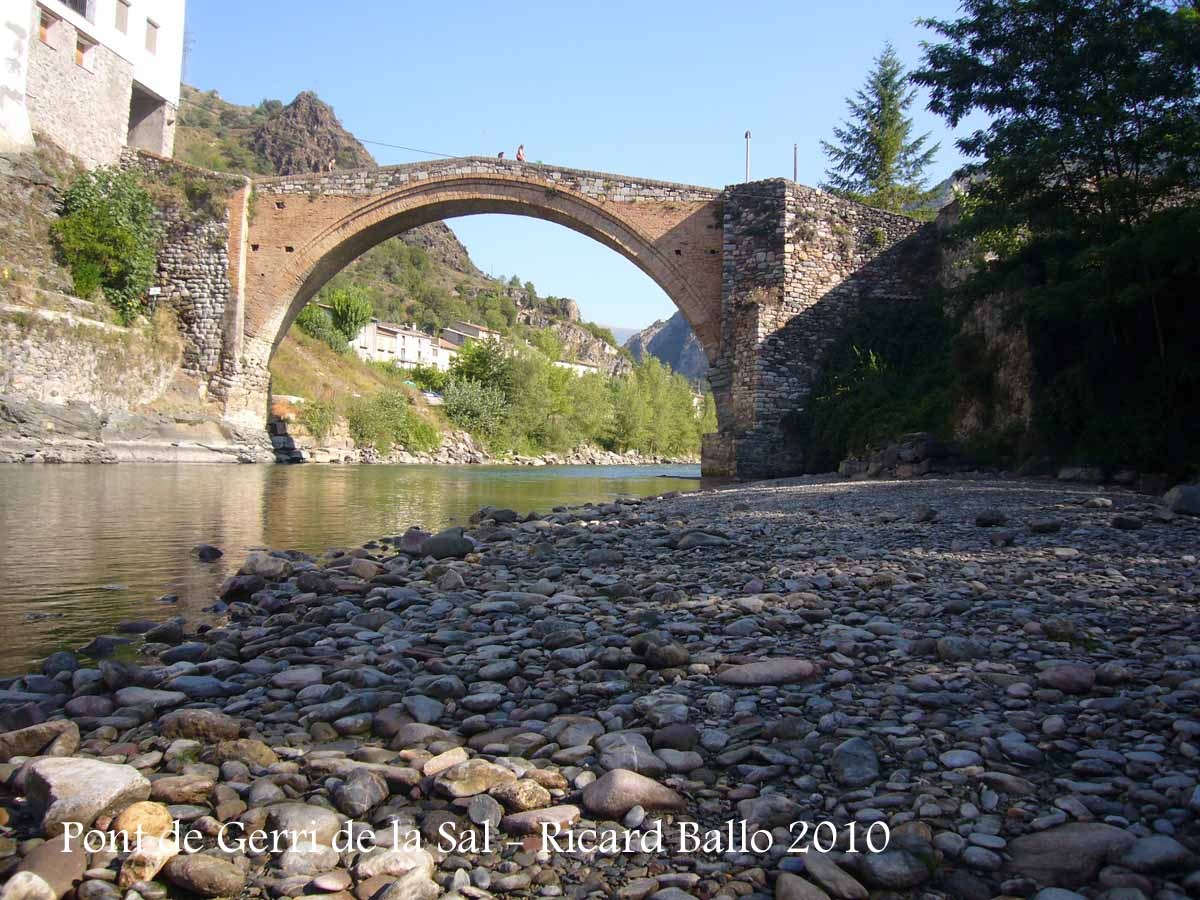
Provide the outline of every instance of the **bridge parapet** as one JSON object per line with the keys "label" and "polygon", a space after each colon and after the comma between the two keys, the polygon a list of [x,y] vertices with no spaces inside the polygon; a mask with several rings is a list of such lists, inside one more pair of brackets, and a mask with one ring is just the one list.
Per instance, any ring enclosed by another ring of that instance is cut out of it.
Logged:
{"label": "bridge parapet", "polygon": [[510,179],[524,183],[543,182],[549,187],[565,189],[598,202],[630,203],[645,202],[702,202],[720,199],[723,192],[719,189],[540,164],[483,157],[464,157],[429,162],[301,175],[255,178],[254,185],[256,193],[284,195],[313,193],[330,196],[360,196],[387,193],[427,180],[490,177]]}

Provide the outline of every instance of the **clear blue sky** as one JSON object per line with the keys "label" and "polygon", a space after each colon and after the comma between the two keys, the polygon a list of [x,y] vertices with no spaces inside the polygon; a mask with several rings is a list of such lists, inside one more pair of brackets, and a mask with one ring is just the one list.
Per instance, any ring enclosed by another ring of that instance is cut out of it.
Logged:
{"label": "clear blue sky", "polygon": [[[884,42],[890,39],[910,68],[920,60],[919,41],[933,36],[912,23],[918,16],[955,17],[956,0],[843,0],[837,3],[789,0],[703,3],[660,0],[596,4],[459,0],[453,3],[368,0],[338,4],[305,0],[189,0],[187,21],[192,43],[185,76],[189,84],[246,105],[271,97],[288,102],[302,89],[316,90],[357,137],[456,155],[513,153],[520,142],[534,161],[718,187],[743,180],[744,131],[752,130],[752,178],[792,176],[792,143],[799,144],[799,181],[813,186],[822,180],[826,162],[819,144],[845,116],[845,97],[857,90]],[[586,318],[611,325],[640,327],[674,312],[673,304],[651,280],[618,254],[563,227],[527,218],[489,215],[456,219],[450,223],[483,270],[534,281],[540,293],[576,297]],[[943,143],[930,182],[941,180],[961,162],[943,123],[925,111],[923,95],[913,107],[917,125]],[[367,144],[381,165],[429,157]]]}

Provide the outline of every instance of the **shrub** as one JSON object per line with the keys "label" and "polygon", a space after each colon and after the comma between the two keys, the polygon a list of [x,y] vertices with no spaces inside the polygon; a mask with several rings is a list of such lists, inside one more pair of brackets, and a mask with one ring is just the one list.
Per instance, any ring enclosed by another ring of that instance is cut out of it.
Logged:
{"label": "shrub", "polygon": [[343,334],[347,341],[353,341],[365,325],[371,320],[373,313],[372,306],[361,289],[356,287],[347,287],[333,290],[329,294],[328,299],[333,325]]}
{"label": "shrub", "polygon": [[499,434],[505,424],[507,403],[503,391],[493,385],[487,385],[470,378],[455,376],[446,381],[444,393],[444,410],[452,423],[474,434],[489,438]]}
{"label": "shrub", "polygon": [[440,434],[435,426],[419,417],[411,408],[406,395],[399,391],[384,391],[368,399],[357,401],[349,408],[347,417],[351,436],[358,447],[374,447],[380,454],[386,454],[396,446],[415,451],[429,451],[435,449],[440,442]]}
{"label": "shrub", "polygon": [[323,442],[331,432],[336,421],[336,411],[333,404],[317,400],[308,400],[303,404],[298,417],[300,422],[308,431],[317,442]]}
{"label": "shrub", "polygon": [[348,350],[348,341],[339,329],[335,327],[330,316],[325,310],[314,304],[309,304],[302,309],[294,323],[306,334],[327,344],[336,352],[343,353]]}
{"label": "shrub", "polygon": [[446,373],[432,366],[418,365],[405,372],[410,379],[424,390],[440,393],[444,390],[447,379]]}
{"label": "shrub", "polygon": [[76,293],[87,298],[99,289],[115,309],[121,321],[127,324],[146,309],[146,296],[154,277],[160,232],[154,220],[154,208],[149,194],[134,172],[103,167],[81,175],[64,193],[61,218],[52,225],[52,232],[62,260],[71,271]]}

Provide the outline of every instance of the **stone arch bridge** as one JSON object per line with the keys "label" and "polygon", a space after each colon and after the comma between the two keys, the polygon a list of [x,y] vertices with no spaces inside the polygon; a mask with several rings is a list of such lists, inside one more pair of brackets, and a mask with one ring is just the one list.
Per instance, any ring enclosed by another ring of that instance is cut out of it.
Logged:
{"label": "stone arch bridge", "polygon": [[[200,228],[177,223],[160,258],[160,288],[178,310],[185,339],[184,365],[225,408],[227,418],[246,426],[262,426],[268,406],[269,359],[299,311],[330,277],[371,246],[411,228],[434,221],[481,213],[507,213],[547,219],[593,238],[631,260],[663,289],[691,324],[709,360],[720,431],[704,438],[704,473],[760,477],[797,471],[802,451],[788,440],[784,423],[788,414],[802,408],[827,347],[858,303],[911,299],[919,279],[917,223],[778,178],[716,189],[490,158],[464,158],[398,166],[238,181],[231,194],[226,219]],[[125,162],[159,172],[180,164],[139,153]]]}

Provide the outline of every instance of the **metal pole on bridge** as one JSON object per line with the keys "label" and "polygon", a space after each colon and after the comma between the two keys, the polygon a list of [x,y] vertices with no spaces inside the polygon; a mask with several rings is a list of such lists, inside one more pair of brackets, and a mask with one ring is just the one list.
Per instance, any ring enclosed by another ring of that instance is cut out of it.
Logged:
{"label": "metal pole on bridge", "polygon": [[750,147],[751,133],[749,129],[745,133],[746,146],[745,157],[745,180],[747,183],[750,179]]}

